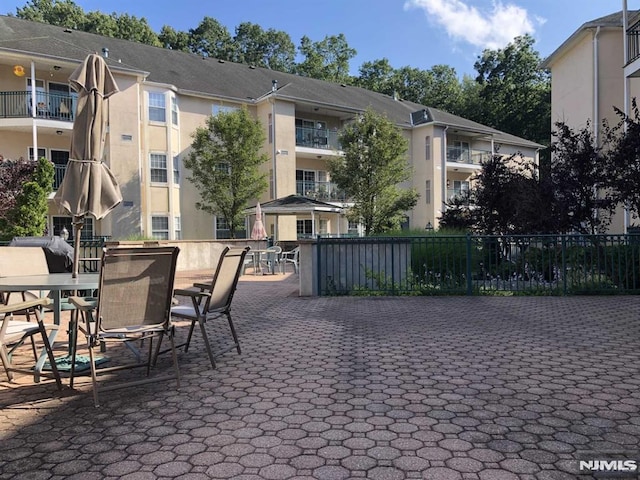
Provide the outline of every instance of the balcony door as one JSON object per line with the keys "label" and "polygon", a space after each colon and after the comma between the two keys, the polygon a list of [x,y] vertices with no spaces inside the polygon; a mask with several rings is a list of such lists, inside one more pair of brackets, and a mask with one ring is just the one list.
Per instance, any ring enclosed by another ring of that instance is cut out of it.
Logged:
{"label": "balcony door", "polygon": [[50,149],[51,160],[54,164],[54,190],[58,190],[64,176],[69,158],[69,151],[58,150]]}
{"label": "balcony door", "polygon": [[[36,102],[37,116],[46,116],[48,112],[48,108],[46,99],[47,95],[44,80],[35,79]],[[31,78],[27,78],[27,107],[30,114],[32,105],[31,100],[31,89],[32,83]]]}
{"label": "balcony door", "polygon": [[64,120],[72,120],[72,116],[76,94],[71,92],[68,84],[49,82],[50,110],[51,116]]}

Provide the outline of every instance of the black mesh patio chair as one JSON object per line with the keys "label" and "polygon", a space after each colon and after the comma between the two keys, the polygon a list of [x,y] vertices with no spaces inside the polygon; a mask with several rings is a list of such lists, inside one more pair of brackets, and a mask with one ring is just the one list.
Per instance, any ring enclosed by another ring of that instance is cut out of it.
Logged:
{"label": "black mesh patio chair", "polygon": [[[231,306],[233,298],[249,247],[243,248],[233,248],[225,247],[218,263],[211,283],[195,283],[193,289],[176,289],[173,295],[191,297],[191,305],[174,305],[171,313],[174,318],[190,321],[190,328],[186,342],[182,345],[187,353],[195,326],[199,326],[212,367],[216,367],[215,358],[235,348],[238,354],[242,353],[240,343],[231,317]],[[223,316],[227,318],[233,339],[233,345],[223,349],[214,355],[210,343],[205,326],[206,322]]]}
{"label": "black mesh patio chair", "polygon": [[[170,313],[177,257],[179,252],[178,247],[154,247],[150,248],[122,248],[108,249],[102,257],[98,297],[94,300],[78,297],[69,297],[83,317],[76,327],[86,337],[89,353],[95,405],[99,407],[99,392],[175,378],[180,387],[180,375],[170,319]],[[169,337],[175,374],[149,377],[154,358],[154,338],[159,346],[163,336]],[[98,387],[97,376],[105,373],[137,367],[146,367],[146,378]],[[129,348],[109,348],[109,366],[96,366],[96,349],[103,345],[121,344]],[[71,387],[73,384],[77,338],[77,334],[72,348]],[[145,362],[137,346],[149,343]],[[126,350],[134,354],[135,360],[129,359]],[[146,340],[138,344],[137,340]]]}

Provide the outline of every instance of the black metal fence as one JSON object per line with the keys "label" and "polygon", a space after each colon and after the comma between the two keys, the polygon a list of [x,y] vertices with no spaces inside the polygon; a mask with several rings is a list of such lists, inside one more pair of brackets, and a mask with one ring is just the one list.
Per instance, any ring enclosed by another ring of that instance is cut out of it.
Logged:
{"label": "black metal fence", "polygon": [[429,234],[423,237],[318,238],[315,262],[319,295],[349,295],[370,294],[393,295],[472,295],[495,294],[541,295],[611,294],[640,294],[640,235],[532,235],[510,236],[458,235]]}
{"label": "black metal fence", "polygon": [[[98,272],[105,242],[109,237],[98,237],[91,239],[81,239],[80,250],[80,262],[79,271],[87,273],[90,272]],[[0,241],[0,246],[8,246],[10,242],[8,241]],[[67,243],[73,246],[75,241],[67,239]]]}

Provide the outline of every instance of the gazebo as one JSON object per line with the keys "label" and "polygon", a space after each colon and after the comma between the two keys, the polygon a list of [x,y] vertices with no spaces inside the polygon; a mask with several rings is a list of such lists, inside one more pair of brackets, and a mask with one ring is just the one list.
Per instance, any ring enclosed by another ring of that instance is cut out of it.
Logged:
{"label": "gazebo", "polygon": [[[338,217],[344,213],[343,207],[313,199],[308,197],[293,194],[266,202],[260,204],[263,215],[272,215],[276,217],[276,226],[278,215],[310,215],[312,220],[312,236],[315,236],[317,231],[316,224],[316,217],[321,214],[332,214]],[[249,215],[255,215],[256,206],[244,210]],[[277,237],[277,229],[273,237]],[[340,222],[336,222],[339,228]],[[340,234],[340,230],[336,233]]]}

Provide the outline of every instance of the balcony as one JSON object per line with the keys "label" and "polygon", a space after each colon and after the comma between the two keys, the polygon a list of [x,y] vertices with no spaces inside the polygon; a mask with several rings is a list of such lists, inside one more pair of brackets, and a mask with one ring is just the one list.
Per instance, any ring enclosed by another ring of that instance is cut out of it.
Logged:
{"label": "balcony", "polygon": [[54,175],[53,190],[56,191],[58,190],[62,182],[64,175],[66,171],[67,165],[55,164],[54,165]]}
{"label": "balcony", "polygon": [[341,148],[338,139],[338,132],[325,129],[319,129],[308,127],[304,127],[296,126],[296,146],[313,148],[327,150],[340,150]]}
{"label": "balcony", "polygon": [[324,202],[347,202],[349,200],[346,194],[338,189],[335,183],[329,182],[299,181],[296,181],[296,194]]}
{"label": "balcony", "polygon": [[447,162],[460,163],[470,165],[476,165],[480,166],[483,162],[489,160],[491,157],[491,151],[475,150],[470,150],[466,148],[449,146],[447,148]]}
{"label": "balcony", "polygon": [[[36,94],[36,117],[41,118],[73,122],[75,109],[76,95],[67,95],[60,93],[50,93],[37,91]],[[0,92],[0,118],[32,118],[32,91],[9,91],[7,92]]]}
{"label": "balcony", "polygon": [[640,58],[640,22],[636,22],[635,24],[630,27],[627,31],[627,36],[626,43],[628,63],[632,63],[636,59]]}

